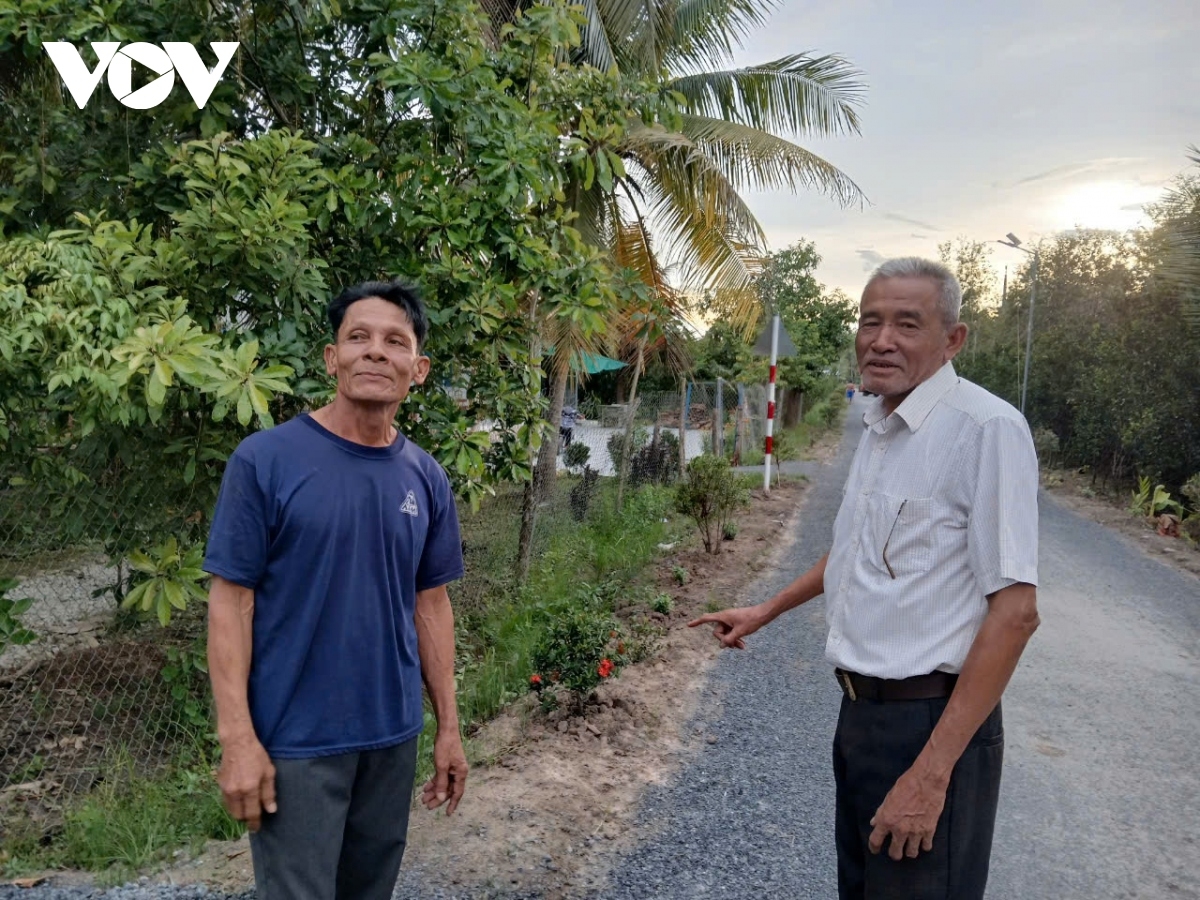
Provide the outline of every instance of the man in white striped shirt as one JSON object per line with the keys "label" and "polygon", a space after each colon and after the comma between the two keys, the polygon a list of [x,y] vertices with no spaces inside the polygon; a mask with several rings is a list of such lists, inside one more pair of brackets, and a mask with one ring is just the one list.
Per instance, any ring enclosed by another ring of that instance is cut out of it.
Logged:
{"label": "man in white striped shirt", "polygon": [[765,603],[703,616],[690,624],[715,623],[715,636],[726,647],[744,649],[744,638],[787,611],[825,592],[829,633],[826,650],[844,694],[833,749],[837,794],[836,835],[840,900],[979,900],[984,896],[999,789],[1003,742],[1000,697],[1037,625],[1037,462],[1026,421],[1011,405],[956,375],[951,361],[963,347],[968,328],[958,320],[962,292],[953,273],[937,262],[904,257],[884,262],[872,275],[863,293],[855,346],[864,389],[874,393],[834,527],[832,550],[808,572]]}

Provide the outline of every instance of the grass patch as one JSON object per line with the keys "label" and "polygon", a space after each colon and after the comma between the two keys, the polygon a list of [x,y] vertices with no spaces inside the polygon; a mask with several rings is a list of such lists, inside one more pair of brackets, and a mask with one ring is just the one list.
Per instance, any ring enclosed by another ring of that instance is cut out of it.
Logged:
{"label": "grass patch", "polygon": [[198,747],[180,755],[159,773],[149,775],[140,769],[126,750],[115,751],[105,767],[106,781],[64,809],[62,829],[50,840],[28,820],[14,820],[5,839],[0,869],[7,879],[40,869],[64,867],[100,872],[99,882],[106,885],[121,884],[149,865],[167,860],[173,851],[183,847],[198,849],[208,839],[228,840],[238,837],[245,828],[226,814],[212,776],[212,764]]}

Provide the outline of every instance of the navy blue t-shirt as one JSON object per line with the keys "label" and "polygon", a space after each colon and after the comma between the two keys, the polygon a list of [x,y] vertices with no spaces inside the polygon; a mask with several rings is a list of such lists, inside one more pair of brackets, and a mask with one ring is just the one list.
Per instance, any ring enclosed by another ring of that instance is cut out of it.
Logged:
{"label": "navy blue t-shirt", "polygon": [[272,757],[303,758],[376,749],[399,744],[419,734],[423,724],[422,686],[414,619],[416,593],[461,578],[463,567],[457,511],[445,471],[426,453],[401,435],[389,447],[370,447],[344,440],[305,415],[246,438],[228,460],[212,524],[204,570],[254,590],[253,654],[249,685],[250,711],[257,736]]}

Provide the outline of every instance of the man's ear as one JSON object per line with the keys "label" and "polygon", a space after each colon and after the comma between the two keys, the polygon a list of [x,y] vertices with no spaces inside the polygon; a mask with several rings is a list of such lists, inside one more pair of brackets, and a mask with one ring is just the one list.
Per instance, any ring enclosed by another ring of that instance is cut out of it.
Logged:
{"label": "man's ear", "polygon": [[336,347],[332,344],[327,344],[324,348],[323,355],[327,373],[328,375],[336,377],[337,373],[336,356]]}
{"label": "man's ear", "polygon": [[945,353],[945,361],[950,361],[954,359],[962,349],[965,344],[968,332],[968,326],[962,322],[957,322],[949,329],[947,345]]}
{"label": "man's ear", "polygon": [[418,357],[414,370],[413,379],[413,384],[422,385],[428,376],[431,368],[431,361],[429,357],[423,355]]}

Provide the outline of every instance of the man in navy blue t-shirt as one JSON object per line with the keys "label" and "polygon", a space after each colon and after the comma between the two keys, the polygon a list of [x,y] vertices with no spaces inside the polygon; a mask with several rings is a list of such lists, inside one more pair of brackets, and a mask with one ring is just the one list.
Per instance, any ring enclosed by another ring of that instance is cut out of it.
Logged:
{"label": "man in navy blue t-shirt", "polygon": [[400,435],[392,423],[412,384],[423,384],[431,363],[421,352],[428,328],[424,307],[412,290],[400,284],[372,282],[347,290],[331,302],[328,313],[336,341],[324,349],[325,368],[337,381],[335,399],[322,408],[245,439],[229,459],[212,523],[204,567],[213,577],[209,600],[209,661],[223,761],[217,778],[228,810],[249,826],[259,900],[390,899],[404,852],[419,733],[423,727],[422,680],[436,716],[435,776],[423,787],[423,805],[453,813],[463,794],[467,771],[455,704],[453,616],[446,585],[464,574],[457,513],[447,476],[433,458]]}

